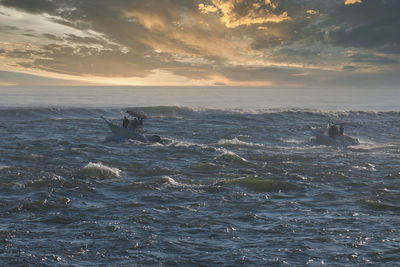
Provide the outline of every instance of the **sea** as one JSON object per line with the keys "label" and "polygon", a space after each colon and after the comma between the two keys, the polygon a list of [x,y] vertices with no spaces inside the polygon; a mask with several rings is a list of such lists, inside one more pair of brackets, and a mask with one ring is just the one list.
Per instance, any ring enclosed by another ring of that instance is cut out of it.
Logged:
{"label": "sea", "polygon": [[[371,89],[361,88],[305,88],[184,87],[0,87],[0,266],[398,266],[400,259],[400,117],[400,88]],[[165,143],[149,144],[114,136],[100,115],[120,125],[126,110],[136,110],[148,115],[143,124],[146,133],[160,135]],[[352,146],[334,146],[318,145],[313,138],[309,127],[325,127],[330,120],[345,123],[345,133],[360,140],[360,144]]]}

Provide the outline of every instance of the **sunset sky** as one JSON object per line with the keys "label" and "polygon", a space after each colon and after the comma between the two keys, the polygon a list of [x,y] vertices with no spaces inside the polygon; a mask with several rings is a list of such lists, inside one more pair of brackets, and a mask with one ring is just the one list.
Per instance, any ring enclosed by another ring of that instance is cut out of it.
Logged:
{"label": "sunset sky", "polygon": [[210,86],[214,85],[292,87],[326,86],[397,87],[400,81],[400,0],[195,0],[0,0],[0,85],[155,85]]}

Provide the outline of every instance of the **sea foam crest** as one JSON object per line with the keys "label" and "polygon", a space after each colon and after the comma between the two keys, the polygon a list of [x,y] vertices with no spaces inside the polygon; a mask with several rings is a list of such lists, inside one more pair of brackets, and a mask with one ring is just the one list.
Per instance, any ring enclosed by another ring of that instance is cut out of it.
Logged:
{"label": "sea foam crest", "polygon": [[188,141],[180,140],[172,138],[167,140],[170,142],[166,145],[173,147],[199,147],[205,149],[209,148],[211,147],[205,144],[197,143]]}
{"label": "sea foam crest", "polygon": [[13,168],[11,166],[5,165],[0,165],[0,170],[7,169]]}
{"label": "sea foam crest", "polygon": [[173,186],[179,187],[186,186],[176,181],[172,178],[168,176],[164,176],[163,175],[162,180],[165,182]]}
{"label": "sea foam crest", "polygon": [[89,162],[87,165],[82,168],[81,173],[92,178],[100,179],[115,178],[119,178],[122,171],[117,168],[114,168],[106,166],[101,163],[95,163]]}
{"label": "sea foam crest", "polygon": [[221,149],[217,149],[221,152],[222,152],[221,158],[229,162],[234,163],[244,163],[246,164],[250,162],[246,159],[242,157],[231,151],[224,148]]}
{"label": "sea foam crest", "polygon": [[167,186],[172,187],[181,188],[185,188],[191,190],[197,190],[202,188],[204,186],[202,185],[197,185],[182,183],[179,182],[169,176],[162,176],[161,181],[167,185]]}
{"label": "sea foam crest", "polygon": [[236,145],[240,146],[257,147],[265,147],[263,146],[265,145],[256,143],[241,141],[236,137],[232,139],[223,139],[219,140],[217,144],[220,145]]}

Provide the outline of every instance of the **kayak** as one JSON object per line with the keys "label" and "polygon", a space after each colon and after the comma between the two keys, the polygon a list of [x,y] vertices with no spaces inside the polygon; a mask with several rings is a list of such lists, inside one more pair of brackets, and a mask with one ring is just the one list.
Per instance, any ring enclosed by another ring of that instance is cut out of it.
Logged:
{"label": "kayak", "polygon": [[125,138],[135,140],[146,143],[153,143],[160,142],[161,138],[157,135],[146,134],[142,134],[137,131],[124,128],[115,124],[106,118],[102,116],[101,117],[108,125],[110,129],[113,133],[114,135]]}
{"label": "kayak", "polygon": [[327,129],[321,128],[311,128],[312,133],[315,137],[315,141],[317,144],[324,145],[344,146],[359,145],[360,143],[358,139],[345,134],[336,136],[336,138],[333,138],[329,136],[328,131]]}

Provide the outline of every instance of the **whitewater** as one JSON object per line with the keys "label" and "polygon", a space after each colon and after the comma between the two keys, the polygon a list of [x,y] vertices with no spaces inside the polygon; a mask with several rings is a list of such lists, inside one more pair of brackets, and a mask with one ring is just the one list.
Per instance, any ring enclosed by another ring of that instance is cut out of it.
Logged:
{"label": "whitewater", "polygon": [[[292,107],[226,107],[220,108],[197,105],[127,105],[120,107],[102,104],[97,107],[67,102],[62,105],[20,105],[14,101],[0,106],[0,213],[0,260],[3,266],[129,266],[157,265],[188,266],[254,266],[397,265],[399,260],[400,234],[398,226],[400,211],[400,143],[398,139],[400,110],[393,106],[388,110],[344,109],[338,104],[335,109]],[[148,115],[144,125],[147,133],[156,134],[167,140],[166,144],[148,144],[114,137],[100,115],[122,125],[123,110],[138,109]],[[309,126],[324,126],[332,119],[346,122],[345,133],[360,139],[360,145],[346,147],[322,146],[314,143]]]}

